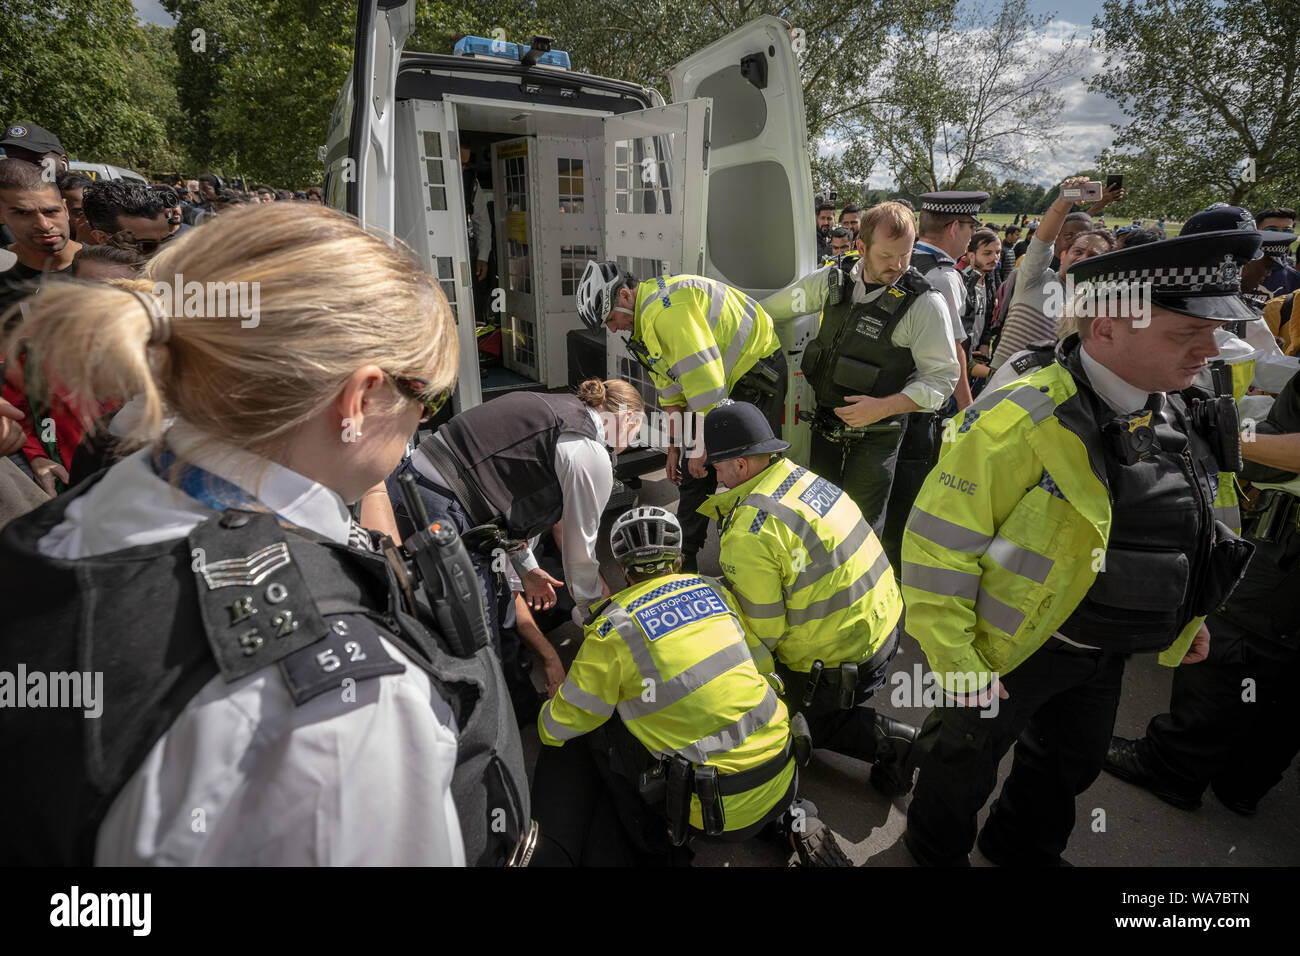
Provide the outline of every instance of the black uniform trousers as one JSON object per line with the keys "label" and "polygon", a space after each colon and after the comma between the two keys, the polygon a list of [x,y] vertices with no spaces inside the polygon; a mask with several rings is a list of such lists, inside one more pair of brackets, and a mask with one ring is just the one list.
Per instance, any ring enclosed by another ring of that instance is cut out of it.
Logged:
{"label": "black uniform trousers", "polygon": [[[663,807],[650,805],[639,795],[638,780],[641,773],[658,763],[616,714],[597,729],[557,747],[543,745],[534,770],[531,803],[533,817],[539,828],[539,841],[531,866],[688,866],[694,854],[687,845],[674,847],[670,841]],[[713,838],[737,843],[754,836],[783,817],[795,800],[798,784],[797,770],[785,794],[776,802],[766,816],[750,826]]]}
{"label": "black uniform trousers", "polygon": [[1282,775],[1300,750],[1300,722],[1295,719],[1294,692],[1300,681],[1300,532],[1292,522],[1273,543],[1252,539],[1256,549],[1243,579],[1224,607],[1206,619],[1211,638],[1208,658],[1199,664],[1179,666],[1175,672],[1169,711],[1151,719],[1145,737],[1137,742],[1137,754],[1147,769],[1175,791],[1191,800],[1199,799],[1209,784],[1223,800],[1254,804],[1281,780]]}
{"label": "black uniform trousers", "polygon": [[1057,865],[1075,824],[1075,798],[1089,787],[1100,773],[1114,724],[1127,654],[1081,650],[1052,637],[1042,647],[1000,680],[1010,697],[998,700],[996,708],[941,706],[930,713],[915,744],[920,752],[919,775],[908,811],[907,844],[919,863],[938,866],[966,865],[977,834],[977,817],[996,784],[999,762],[1015,741],[1012,769],[986,823],[987,836],[1014,862],[1029,865]]}
{"label": "black uniform trousers", "polygon": [[[787,362],[783,351],[779,348],[761,361],[777,376],[777,382],[773,389],[768,388],[756,368],[749,371],[737,381],[728,397],[735,401],[745,401],[756,405],[764,414],[777,437],[781,436],[787,390]],[[697,511],[707,498],[716,492],[718,483],[715,468],[706,465],[706,476],[697,479],[689,474],[686,458],[683,454],[680,464],[682,475],[679,491],[678,519],[683,529],[683,552],[692,556],[702,548],[707,536],[709,519]],[[702,442],[704,437],[698,434],[694,440]]]}
{"label": "black uniform trousers", "polygon": [[790,713],[801,712],[807,721],[814,747],[827,749],[870,763],[876,761],[877,741],[875,731],[875,709],[862,706],[886,682],[888,669],[898,646],[896,638],[891,635],[892,648],[875,668],[860,671],[851,708],[841,708],[839,686],[826,680],[820,680],[809,706],[802,704],[810,673],[793,671],[777,660],[775,669],[785,688],[784,698]]}

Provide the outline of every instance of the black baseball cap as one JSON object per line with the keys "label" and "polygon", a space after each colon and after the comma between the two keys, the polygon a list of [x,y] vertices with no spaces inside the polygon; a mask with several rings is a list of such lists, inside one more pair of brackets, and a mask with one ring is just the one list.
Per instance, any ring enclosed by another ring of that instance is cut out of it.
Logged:
{"label": "black baseball cap", "polygon": [[4,132],[4,138],[0,140],[0,147],[20,147],[42,155],[53,152],[63,156],[68,155],[57,136],[41,127],[29,122],[20,121],[6,125]]}

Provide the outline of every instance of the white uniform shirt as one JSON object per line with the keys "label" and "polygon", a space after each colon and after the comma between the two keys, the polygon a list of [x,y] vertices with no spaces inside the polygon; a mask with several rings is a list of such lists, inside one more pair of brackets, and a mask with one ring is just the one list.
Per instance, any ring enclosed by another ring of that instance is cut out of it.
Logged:
{"label": "white uniform shirt", "polygon": [[[962,319],[965,309],[967,294],[964,282],[954,266],[939,266],[925,274],[925,279],[944,301],[954,341],[964,340],[967,336]],[[915,249],[940,257],[951,258],[946,252],[921,240],[916,240]]]}
{"label": "white uniform shirt", "polygon": [[[916,370],[901,391],[924,411],[935,411],[944,404],[953,393],[961,371],[945,304],[941,296],[932,290],[918,297],[908,308],[890,336],[893,346],[911,348]],[[787,321],[803,314],[820,312],[825,306],[829,290],[829,272],[838,266],[830,265],[809,274],[786,288],[764,299],[759,305],[776,321]],[[867,292],[861,277],[863,263],[859,261],[852,270],[852,303],[866,304],[883,294],[885,286]]]}
{"label": "white uniform shirt", "polygon": [[[117,795],[97,832],[96,865],[465,865],[465,852],[450,786],[457,755],[457,729],[450,707],[425,674],[387,639],[382,646],[406,671],[358,681],[352,703],[329,691],[296,707],[275,664],[228,684],[217,674],[192,698]],[[64,521],[39,541],[39,550],[50,557],[74,559],[182,537],[214,513],[155,474],[145,449],[117,463],[91,490],[68,506]],[[339,495],[297,473],[209,439],[180,421],[167,434],[177,455],[255,492],[262,502],[286,519],[341,543],[347,543],[351,519]],[[250,477],[257,468],[265,469],[260,483]]]}
{"label": "white uniform shirt", "polygon": [[[602,516],[613,486],[613,472],[608,450],[604,444],[577,432],[562,432],[557,441],[554,463],[563,501],[561,542],[565,579],[576,606],[575,618],[585,617],[590,604],[599,599],[603,593],[596,550]],[[414,469],[429,481],[447,488],[447,482],[426,455],[416,454],[413,459]],[[531,546],[511,560],[520,576],[539,566]],[[604,432],[601,417],[589,406],[586,410],[599,433]]]}

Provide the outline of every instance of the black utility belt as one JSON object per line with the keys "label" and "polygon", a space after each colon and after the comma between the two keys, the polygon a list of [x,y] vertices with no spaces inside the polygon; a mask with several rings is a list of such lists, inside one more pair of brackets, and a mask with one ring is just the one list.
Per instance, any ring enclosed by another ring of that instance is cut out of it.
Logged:
{"label": "black utility belt", "polygon": [[775,779],[789,766],[794,753],[794,737],[789,735],[780,753],[756,767],[735,773],[722,773],[714,766],[694,764],[677,754],[661,759],[652,769],[642,772],[638,784],[639,794],[648,805],[662,807],[665,813],[673,843],[679,846],[684,842],[689,830],[690,797],[694,794],[700,801],[703,830],[707,835],[715,836],[725,832],[725,816],[721,798],[748,792]]}
{"label": "black utility belt", "polygon": [[1243,513],[1243,532],[1246,536],[1265,543],[1273,543],[1289,531],[1300,530],[1300,498],[1282,489],[1261,489],[1253,509]]}
{"label": "black utility belt", "polygon": [[840,708],[847,710],[855,706],[855,693],[859,685],[869,680],[874,672],[880,668],[890,657],[897,645],[898,637],[896,629],[880,648],[866,660],[854,663],[845,663],[827,668],[821,660],[814,661],[807,675],[801,702],[802,707],[811,707],[819,685],[838,690]]}
{"label": "black utility belt", "polygon": [[814,412],[800,411],[800,420],[809,422],[814,432],[829,441],[838,442],[859,440],[870,434],[901,429],[905,416],[892,416],[867,426],[849,426],[827,406],[819,405]]}

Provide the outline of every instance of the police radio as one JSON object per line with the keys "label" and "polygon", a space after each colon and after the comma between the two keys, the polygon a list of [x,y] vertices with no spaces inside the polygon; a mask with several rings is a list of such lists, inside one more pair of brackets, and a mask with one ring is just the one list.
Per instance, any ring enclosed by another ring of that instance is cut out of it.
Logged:
{"label": "police radio", "polygon": [[1237,405],[1232,395],[1231,384],[1231,371],[1228,365],[1220,360],[1211,364],[1211,374],[1215,396],[1207,399],[1191,393],[1187,395],[1190,426],[1210,444],[1221,472],[1240,473],[1244,466],[1241,451],[1240,425]]}
{"label": "police radio", "polygon": [[411,586],[423,592],[439,628],[454,655],[463,658],[471,657],[490,642],[477,573],[462,540],[455,530],[443,524],[430,524],[429,517],[417,490],[414,477],[408,473],[398,477],[399,490],[406,509],[417,531],[405,539],[402,546],[410,560],[405,562],[395,547],[387,553],[412,604],[416,608]]}

